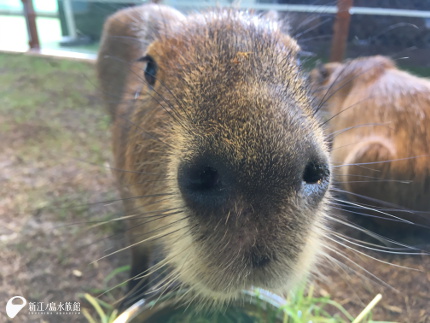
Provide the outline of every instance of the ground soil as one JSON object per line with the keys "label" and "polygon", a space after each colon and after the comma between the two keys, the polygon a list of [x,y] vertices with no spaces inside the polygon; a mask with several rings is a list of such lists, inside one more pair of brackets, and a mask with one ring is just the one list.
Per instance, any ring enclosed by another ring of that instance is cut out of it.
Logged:
{"label": "ground soil", "polygon": [[[5,314],[6,303],[12,296],[19,295],[34,303],[53,303],[78,302],[82,305],[80,314],[34,314],[23,310],[12,322],[86,322],[81,310],[86,309],[95,312],[82,295],[86,293],[96,296],[125,279],[126,273],[116,275],[108,281],[109,275],[129,262],[127,253],[121,253],[111,257],[101,258],[125,245],[122,223],[109,223],[110,219],[120,216],[122,210],[111,174],[109,166],[110,158],[109,125],[97,93],[94,77],[94,66],[90,64],[33,58],[20,55],[0,55],[0,266],[0,322],[7,321]],[[122,287],[102,298],[111,303],[123,293]]]}
{"label": "ground soil", "polygon": [[[333,223],[332,232],[343,234],[344,240],[337,239],[342,244],[330,242],[328,252],[331,258],[322,261],[318,275],[314,282],[317,286],[317,292],[321,295],[329,295],[335,300],[344,306],[353,316],[357,316],[360,312],[378,293],[383,297],[373,311],[373,319],[382,321],[412,323],[419,322],[430,322],[430,237],[428,229],[420,229],[412,228],[396,230],[392,228],[384,228],[384,223],[376,224],[359,216],[333,210],[332,217],[346,219],[372,233],[376,233],[388,238],[372,239],[367,233],[338,224]],[[361,244],[368,243],[366,248],[358,247],[357,243]]]}

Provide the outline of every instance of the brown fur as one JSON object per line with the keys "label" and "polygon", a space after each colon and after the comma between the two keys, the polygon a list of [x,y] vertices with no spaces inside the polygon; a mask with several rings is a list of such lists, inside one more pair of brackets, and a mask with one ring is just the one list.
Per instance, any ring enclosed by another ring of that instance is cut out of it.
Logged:
{"label": "brown fur", "polygon": [[[319,124],[315,118],[304,80],[296,64],[297,43],[279,29],[277,23],[248,13],[231,10],[216,10],[184,17],[178,12],[163,6],[147,5],[118,12],[107,21],[97,67],[105,100],[114,119],[113,140],[116,173],[128,215],[129,235],[133,255],[132,276],[147,270],[153,251],[161,249],[164,258],[159,265],[167,264],[171,272],[164,285],[175,281],[185,285],[208,302],[221,302],[237,297],[241,289],[256,286],[283,292],[305,277],[314,262],[323,228],[326,200],[325,194],[330,180],[327,150]],[[195,206],[180,184],[183,164],[188,167],[204,156],[204,162],[219,171],[225,201],[219,205]],[[323,167],[324,178],[311,185],[303,182],[305,167],[312,159]],[[145,63],[137,60],[149,54],[159,66],[154,87],[149,86],[144,77]]]}
{"label": "brown fur", "polygon": [[[430,81],[397,69],[393,61],[381,56],[354,59],[343,64],[330,63],[314,70],[311,75],[316,92],[321,99],[326,101],[326,108],[332,118],[329,123],[330,129],[334,135],[333,141],[332,158],[336,166],[336,180],[345,191],[383,201],[388,203],[376,203],[375,201],[348,194],[350,200],[372,205],[385,209],[387,213],[421,224],[430,224],[429,214],[422,213],[430,211],[430,162],[429,158],[430,132]],[[392,211],[398,207],[422,212]],[[399,222],[392,217],[398,225],[404,226],[404,222]],[[385,217],[380,211],[373,215]],[[383,221],[387,226],[391,222]],[[369,212],[363,209],[358,212]],[[359,166],[353,164],[364,164]]]}

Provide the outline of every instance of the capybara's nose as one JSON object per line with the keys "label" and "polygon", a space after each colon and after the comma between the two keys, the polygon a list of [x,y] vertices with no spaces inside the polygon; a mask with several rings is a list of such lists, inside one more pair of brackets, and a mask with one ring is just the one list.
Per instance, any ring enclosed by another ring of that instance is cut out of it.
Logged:
{"label": "capybara's nose", "polygon": [[[234,166],[222,158],[197,158],[193,160],[185,161],[180,164],[178,174],[178,184],[183,198],[188,207],[197,211],[205,213],[218,210],[226,205],[227,201],[240,195],[251,203],[261,205],[266,204],[270,201],[284,200],[278,196],[274,196],[275,192],[280,191],[286,195],[290,194],[299,195],[306,200],[305,202],[310,205],[315,205],[320,202],[329,186],[330,178],[330,171],[328,161],[323,157],[308,153],[295,155],[287,157],[277,165],[264,163],[251,172]],[[311,154],[311,158],[305,156]]]}

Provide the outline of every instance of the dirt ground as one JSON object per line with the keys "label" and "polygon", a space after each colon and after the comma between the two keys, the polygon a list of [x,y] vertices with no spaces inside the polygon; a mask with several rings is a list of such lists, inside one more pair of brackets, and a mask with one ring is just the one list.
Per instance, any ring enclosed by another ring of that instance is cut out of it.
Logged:
{"label": "dirt ground", "polygon": [[[340,241],[343,245],[330,243],[330,255],[335,259],[322,261],[320,272],[314,282],[318,286],[317,290],[320,295],[328,295],[342,305],[355,316],[378,294],[382,294],[382,299],[375,308],[373,312],[373,319],[382,321],[412,323],[425,322],[430,322],[430,236],[428,230],[415,230],[392,233],[387,229],[353,215],[337,214],[333,210],[333,216],[347,219],[364,228],[388,238],[377,241],[364,233],[343,225],[333,225],[333,232],[341,233],[348,239]],[[367,248],[357,247],[357,243],[363,244],[367,242]],[[385,249],[385,252],[368,249]]]}
{"label": "dirt ground", "polygon": [[[0,54],[0,322],[7,322],[4,305],[12,296],[21,295],[29,302],[56,302],[80,302],[82,308],[91,308],[81,295],[87,292],[96,296],[126,279],[126,272],[115,274],[123,266],[128,264],[128,254],[124,252],[103,257],[125,245],[123,224],[109,221],[121,214],[122,210],[109,167],[111,158],[109,122],[98,98],[92,64]],[[314,280],[316,293],[330,296],[354,315],[358,314],[376,294],[381,293],[383,298],[374,311],[373,320],[408,322],[430,322],[430,256],[419,252],[413,255],[395,255],[365,250],[360,253],[334,244],[334,256],[337,260],[320,264],[318,278]],[[12,322],[87,322],[82,314],[39,315],[23,310]],[[121,287],[102,297],[111,304],[122,292]],[[364,236],[333,226],[333,230],[344,231],[348,236],[363,240]],[[427,248],[425,239],[420,248]]]}
{"label": "dirt ground", "polygon": [[[118,275],[107,282],[106,277],[116,269],[128,263],[126,253],[97,260],[124,245],[121,223],[102,224],[121,213],[121,208],[109,168],[110,152],[109,124],[98,98],[94,79],[93,66],[89,64],[0,54],[0,254],[0,322],[6,322],[5,307],[7,300],[16,295],[24,296],[28,302],[59,303],[80,302],[82,310],[85,306],[91,308],[80,295],[86,293],[96,295],[126,278],[126,274]],[[44,315],[31,314],[23,310],[12,322],[86,322],[82,314]]]}

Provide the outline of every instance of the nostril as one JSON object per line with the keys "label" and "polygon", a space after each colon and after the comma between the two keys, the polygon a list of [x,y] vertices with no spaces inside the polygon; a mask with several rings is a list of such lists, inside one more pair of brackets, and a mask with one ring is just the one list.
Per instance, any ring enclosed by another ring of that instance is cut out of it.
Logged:
{"label": "nostril", "polygon": [[185,162],[180,165],[178,172],[178,184],[184,199],[188,205],[193,208],[204,208],[205,210],[209,207],[217,207],[225,202],[225,199],[228,195],[223,180],[224,176],[222,177],[218,167],[215,167],[211,164],[204,162],[199,161],[195,162]]}
{"label": "nostril", "polygon": [[319,159],[311,159],[307,164],[303,172],[302,181],[303,179],[302,191],[307,197],[307,201],[310,205],[319,203],[327,190],[329,186],[330,180],[330,170],[327,162],[323,160]]}
{"label": "nostril", "polygon": [[263,255],[251,254],[251,266],[254,268],[262,268],[266,266],[271,262],[271,258],[268,256],[267,255]]}
{"label": "nostril", "polygon": [[328,179],[330,173],[328,165],[324,162],[310,161],[306,166],[303,175],[303,181],[307,184],[320,184]]}
{"label": "nostril", "polygon": [[196,166],[190,168],[185,176],[189,178],[186,179],[186,188],[195,191],[207,191],[212,190],[216,188],[220,185],[220,179],[218,171],[214,168],[209,166],[202,167],[200,166]]}

